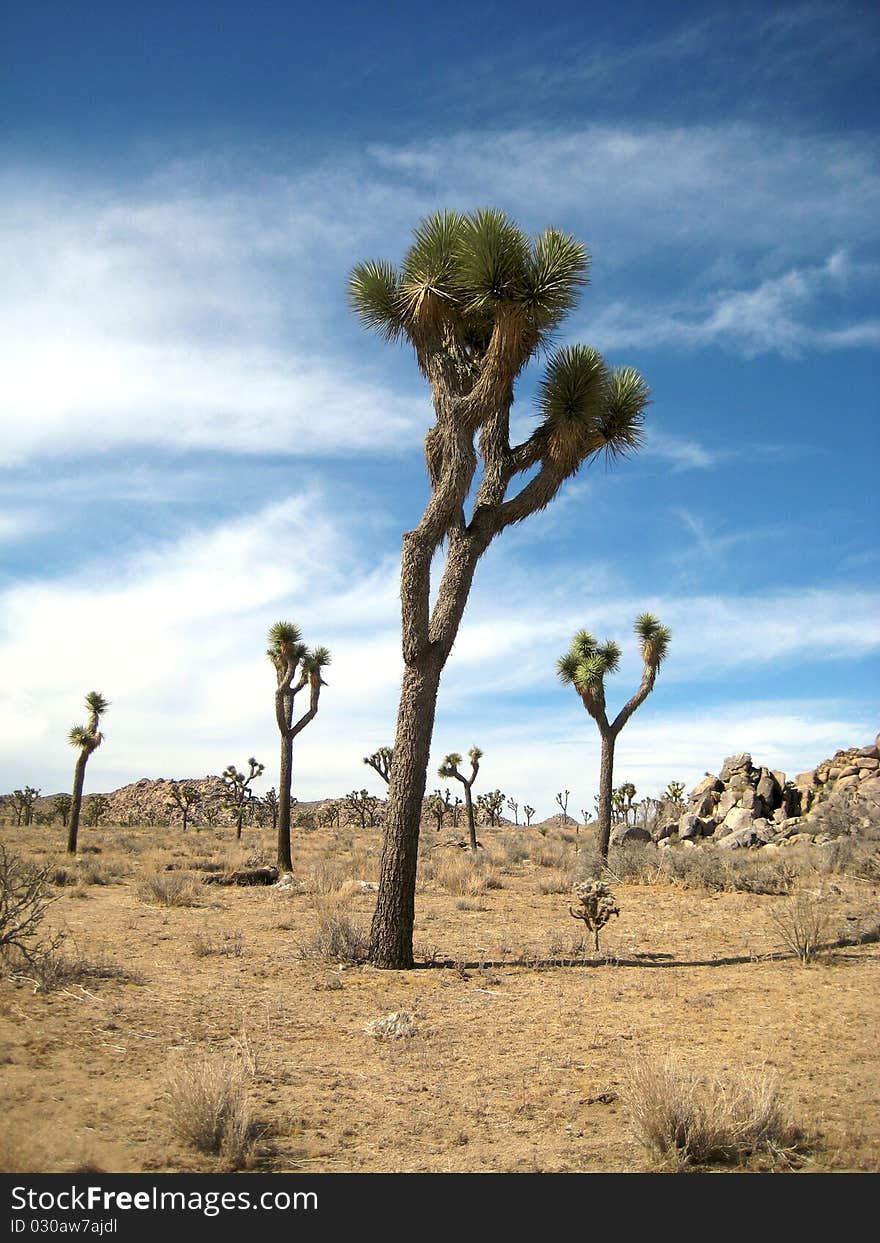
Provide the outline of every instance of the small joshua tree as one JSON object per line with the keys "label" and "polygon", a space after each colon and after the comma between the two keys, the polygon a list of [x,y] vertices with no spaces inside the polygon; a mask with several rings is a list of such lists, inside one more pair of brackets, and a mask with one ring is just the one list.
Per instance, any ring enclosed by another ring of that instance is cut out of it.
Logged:
{"label": "small joshua tree", "polygon": [[[629,823],[630,814],[633,809],[633,803],[636,793],[636,789],[633,783],[629,782],[625,782],[619,788],[619,792],[623,806],[623,818],[625,823]],[[632,821],[635,822],[634,816]]]}
{"label": "small joshua tree", "polygon": [[518,819],[519,805],[516,801],[509,797],[506,804],[509,810],[513,812],[515,824],[518,828],[519,823]]}
{"label": "small joshua tree", "polygon": [[254,798],[251,783],[264,772],[264,765],[258,762],[253,756],[248,759],[249,771],[247,775],[236,770],[234,765],[230,764],[221,775],[225,788],[225,799],[236,818],[237,838],[241,840],[243,818]]}
{"label": "small joshua tree", "polygon": [[568,819],[567,808],[570,792],[567,788],[564,792],[560,792],[556,794],[556,801],[561,808],[563,813],[563,826],[567,825]]}
{"label": "small joshua tree", "polygon": [[506,795],[499,789],[478,796],[477,807],[483,814],[489,826],[498,826],[505,803]]}
{"label": "small joshua tree", "polygon": [[472,795],[472,788],[479,771],[479,763],[483,753],[478,747],[473,746],[468,753],[471,764],[471,775],[467,777],[459,771],[459,765],[463,762],[460,753],[451,753],[446,756],[438,771],[441,777],[457,779],[464,786],[465,806],[468,825],[470,849],[472,853],[476,854],[478,846],[476,834],[474,806]]}
{"label": "small joshua tree", "polygon": [[526,826],[530,828],[531,819],[534,814],[536,809],[525,803],[523,810],[526,821]]}
{"label": "small joshua tree", "polygon": [[54,813],[62,819],[62,826],[66,828],[71,807],[71,796],[67,794],[62,793],[54,796],[52,805]]}
{"label": "small joshua tree", "polygon": [[603,859],[607,860],[610,840],[612,810],[614,750],[617,738],[623,727],[653,689],[659,667],[667,653],[670,640],[670,631],[650,614],[644,613],[636,619],[634,630],[640,641],[644,668],[639,688],[610,723],[607,719],[604,682],[605,676],[614,673],[619,666],[620,650],[618,644],[610,640],[601,645],[587,630],[576,632],[569,650],[557,663],[558,678],[565,685],[572,685],[580,696],[585,708],[597,723],[601,738],[600,790],[598,798],[598,847]]}
{"label": "small joshua tree", "polygon": [[599,938],[600,931],[612,917],[619,916],[620,912],[613,894],[607,884],[599,880],[594,879],[575,884],[572,891],[578,907],[569,906],[569,912],[572,917],[584,922],[586,930],[593,932],[595,950],[598,954],[600,949]]}
{"label": "small joshua tree", "polygon": [[379,798],[371,794],[365,789],[351,791],[343,800],[345,808],[358,818],[362,828],[375,826],[381,803]]}
{"label": "small joshua tree", "polygon": [[264,796],[262,802],[268,816],[271,818],[273,830],[277,829],[278,817],[278,808],[279,806],[277,793],[274,787],[270,787]]}
{"label": "small joshua tree", "polygon": [[97,827],[102,817],[106,812],[109,807],[109,800],[104,794],[93,794],[88,799],[86,803],[86,822],[91,827]]}
{"label": "small joshua tree", "polygon": [[26,827],[32,823],[35,804],[40,792],[37,788],[26,786],[22,789],[16,789],[13,793],[13,802],[16,812],[16,822],[18,826],[23,823]]}
{"label": "small joshua tree", "polygon": [[383,746],[369,756],[363,757],[363,763],[373,768],[384,781],[388,784],[390,777],[390,773],[393,756],[393,751],[391,747]]}
{"label": "small joshua tree", "polygon": [[197,788],[188,782],[182,784],[172,780],[167,806],[171,809],[176,808],[180,813],[182,820],[182,831],[186,831],[191,813],[201,804],[203,796]]}
{"label": "small joshua tree", "polygon": [[444,794],[439,788],[424,800],[426,809],[434,816],[437,822],[436,826],[437,832],[441,831],[445,815],[452,809],[449,789]]}
{"label": "small joshua tree", "polygon": [[680,809],[684,804],[684,798],[685,784],[681,782],[671,781],[668,785],[662,796],[664,800],[671,802],[676,809]]}
{"label": "small joshua tree", "polygon": [[[280,871],[292,872],[290,831],[291,827],[292,747],[294,738],[317,716],[321,688],[326,684],[322,677],[322,670],[332,661],[327,647],[318,647],[311,651],[302,643],[300,629],[294,623],[279,621],[269,630],[267,655],[275,668],[277,684],[275,694],[276,721],[281,737],[281,749],[277,825],[278,831],[277,864]],[[307,686],[310,692],[309,707],[297,721],[293,722],[294,697]]]}
{"label": "small joshua tree", "polygon": [[85,701],[89,714],[87,725],[75,725],[69,732],[69,740],[72,746],[79,748],[79,753],[75,767],[74,784],[71,799],[67,847],[67,853],[75,854],[77,849],[78,833],[86,765],[90,756],[101,744],[103,736],[98,729],[100,718],[109,708],[109,703],[97,690],[86,694]]}

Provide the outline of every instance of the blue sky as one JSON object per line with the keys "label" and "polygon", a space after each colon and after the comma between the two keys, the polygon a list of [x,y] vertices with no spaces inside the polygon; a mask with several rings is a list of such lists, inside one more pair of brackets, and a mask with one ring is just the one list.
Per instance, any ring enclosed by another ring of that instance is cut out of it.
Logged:
{"label": "blue sky", "polygon": [[[593,255],[591,284],[562,337],[598,345],[613,365],[637,365],[653,389],[644,452],[608,470],[596,463],[571,482],[549,510],[498,540],[484,558],[442,686],[432,761],[480,744],[485,781],[551,815],[556,790],[571,789],[571,809],[590,808],[597,787],[598,735],[577,697],[555,682],[554,663],[580,626],[621,641],[626,659],[607,691],[613,707],[638,681],[632,619],[650,609],[673,629],[672,649],[652,695],[619,739],[616,775],[653,794],[674,778],[691,783],[739,749],[792,773],[839,747],[870,741],[879,727],[880,613],[877,486],[877,352],[880,345],[877,15],[870,4],[558,4],[336,5],[157,3],[142,7],[31,2],[6,7],[0,80],[3,392],[0,396],[0,790],[27,783],[52,792],[69,786],[73,757],[65,738],[89,689],[113,701],[86,783],[97,791],[145,776],[201,776],[256,753],[273,781],[277,744],[265,633],[276,619],[290,619],[334,654],[318,718],[296,742],[294,790],[302,799],[382,786],[360,757],[393,737],[400,669],[397,575],[401,533],[418,520],[427,492],[421,446],[431,404],[410,354],[365,335],[346,308],[346,275],[361,258],[401,259],[418,219],[439,207],[501,206],[532,233],[552,225],[581,237]],[[525,432],[541,360],[520,381],[514,426]]]}

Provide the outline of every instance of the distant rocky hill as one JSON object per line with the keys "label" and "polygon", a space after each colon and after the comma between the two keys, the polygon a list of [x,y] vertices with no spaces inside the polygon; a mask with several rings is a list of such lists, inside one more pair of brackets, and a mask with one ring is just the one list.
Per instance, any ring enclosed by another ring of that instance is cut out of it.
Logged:
{"label": "distant rocky hill", "polygon": [[[872,745],[840,750],[814,768],[789,779],[785,773],[754,763],[751,754],[743,753],[726,759],[718,775],[708,774],[690,793],[685,804],[672,809],[668,801],[661,805],[657,823],[650,831],[641,825],[617,825],[611,841],[654,840],[659,844],[712,842],[730,848],[807,840],[820,841],[846,833],[880,838],[880,733]],[[172,780],[143,778],[103,796],[107,801],[100,823],[128,826],[180,823],[180,814],[171,800]],[[183,779],[178,783],[194,786],[202,798],[189,817],[193,826],[234,824],[234,813],[225,803],[222,777],[210,774],[203,778]],[[344,800],[325,799],[297,804],[293,819],[308,824],[323,820],[330,808]],[[53,795],[42,795],[34,806],[35,819],[47,821],[53,816]],[[260,822],[272,824],[271,812],[266,808],[254,808]],[[358,824],[357,815],[341,810],[341,823]],[[564,819],[557,815],[542,823],[542,828]],[[425,825],[436,824],[426,812]]]}

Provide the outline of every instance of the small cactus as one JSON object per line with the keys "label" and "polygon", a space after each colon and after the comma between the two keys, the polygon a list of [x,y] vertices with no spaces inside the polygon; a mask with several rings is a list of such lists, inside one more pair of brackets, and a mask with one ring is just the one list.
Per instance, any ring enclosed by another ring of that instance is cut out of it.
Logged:
{"label": "small cactus", "polygon": [[613,894],[608,885],[600,880],[594,879],[576,883],[573,887],[572,893],[578,904],[578,909],[570,905],[569,912],[573,918],[583,921],[587,930],[594,932],[595,952],[599,952],[599,933],[612,916],[619,916],[620,912]]}

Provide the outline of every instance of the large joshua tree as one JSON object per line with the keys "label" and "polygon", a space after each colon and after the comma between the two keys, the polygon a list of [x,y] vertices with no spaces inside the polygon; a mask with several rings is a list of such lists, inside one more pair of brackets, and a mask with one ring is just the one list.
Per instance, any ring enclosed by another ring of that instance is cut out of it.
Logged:
{"label": "large joshua tree", "polygon": [[[443,211],[422,220],[399,270],[383,260],[360,263],[350,276],[350,304],[363,323],[388,341],[407,340],[432,391],[434,421],[424,441],[431,496],[419,523],[402,537],[401,592],[403,675],[391,772],[377,906],[371,930],[370,958],[377,967],[411,968],[419,827],[440,678],[458,632],[478,560],[500,532],[547,506],[580,465],[604,452],[610,459],[637,447],[648,391],[642,377],[632,369],[611,370],[597,351],[585,345],[568,345],[551,354],[537,393],[538,425],[522,443],[510,445],[509,418],[516,380],[531,359],[550,342],[587,283],[589,257],[584,244],[552,227],[532,240],[501,211],[484,209],[466,215]],[[441,547],[445,555],[438,592],[431,606],[431,565]]]}
{"label": "large joshua tree", "polygon": [[600,788],[596,802],[598,817],[598,847],[603,859],[607,860],[610,840],[613,798],[613,765],[616,740],[623,727],[652,691],[660,665],[667,654],[671,632],[651,614],[645,613],[637,618],[634,628],[640,642],[644,668],[640,684],[636,692],[623,706],[613,721],[609,722],[606,710],[604,679],[618,670],[620,659],[620,648],[612,639],[600,645],[587,630],[576,632],[569,650],[557,663],[558,678],[565,685],[572,685],[581,698],[585,708],[597,723],[601,738]]}
{"label": "large joshua tree", "polygon": [[483,754],[479,748],[475,746],[470,749],[468,754],[471,764],[471,773],[469,778],[460,772],[459,766],[462,762],[462,756],[458,753],[451,753],[446,756],[438,771],[440,777],[451,778],[458,780],[464,786],[466,815],[468,823],[470,849],[473,854],[477,853],[478,845],[476,832],[474,808],[472,794],[472,788],[479,771],[479,762]]}
{"label": "large joshua tree", "polygon": [[98,691],[92,691],[85,696],[85,703],[89,716],[87,724],[74,726],[69,733],[70,744],[80,750],[76,761],[69,817],[67,852],[76,855],[85,771],[89,757],[101,744],[103,737],[98,728],[100,717],[106,713],[110,704]]}
{"label": "large joshua tree", "polygon": [[[281,737],[281,749],[277,825],[277,864],[280,871],[292,872],[291,841],[292,740],[314,719],[318,711],[321,687],[326,685],[320,673],[332,661],[327,647],[317,647],[312,651],[303,643],[299,628],[294,623],[279,621],[272,626],[268,635],[269,646],[267,654],[275,669],[277,684],[275,695],[276,720]],[[294,699],[305,686],[309,686],[309,706],[297,721],[293,721]]]}

